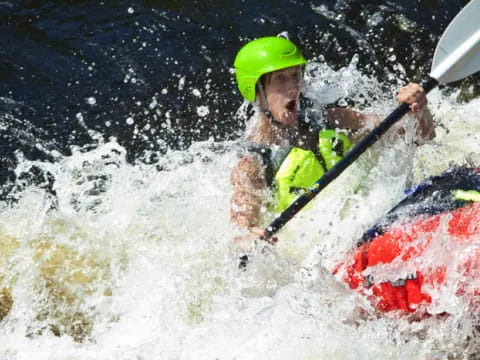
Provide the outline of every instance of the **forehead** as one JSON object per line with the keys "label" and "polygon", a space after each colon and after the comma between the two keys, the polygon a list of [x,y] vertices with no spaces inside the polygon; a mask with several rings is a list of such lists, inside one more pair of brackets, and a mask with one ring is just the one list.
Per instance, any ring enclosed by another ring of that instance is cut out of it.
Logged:
{"label": "forehead", "polygon": [[295,73],[299,73],[297,72],[301,71],[301,66],[293,66],[295,67],[290,67],[288,68],[275,71],[271,72],[272,76],[279,75],[287,75]]}

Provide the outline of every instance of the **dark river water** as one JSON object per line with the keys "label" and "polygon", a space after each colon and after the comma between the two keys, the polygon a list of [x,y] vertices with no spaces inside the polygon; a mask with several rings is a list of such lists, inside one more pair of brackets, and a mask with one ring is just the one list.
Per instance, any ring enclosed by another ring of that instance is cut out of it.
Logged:
{"label": "dark river water", "polygon": [[223,140],[238,137],[244,126],[234,115],[242,100],[233,82],[232,65],[236,52],[247,40],[284,31],[302,48],[307,58],[323,60],[335,69],[347,65],[355,54],[359,54],[360,70],[388,83],[386,73],[400,74],[394,64],[403,64],[407,79],[419,81],[427,75],[436,43],[446,26],[465,3],[459,0],[382,0],[302,1],[298,0],[264,1],[236,0],[209,0],[51,1],[16,0],[0,2],[0,156],[2,164],[1,179],[2,184],[11,182],[19,154],[29,159],[53,160],[57,154],[68,155],[74,146],[89,149],[102,139],[116,138],[128,151],[130,160],[153,161],[168,149],[183,149],[196,141],[208,139]]}

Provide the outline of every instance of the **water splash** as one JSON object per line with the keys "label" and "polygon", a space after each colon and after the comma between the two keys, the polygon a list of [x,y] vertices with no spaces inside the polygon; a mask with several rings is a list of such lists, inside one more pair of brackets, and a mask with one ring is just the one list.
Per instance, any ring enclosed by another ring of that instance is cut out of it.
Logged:
{"label": "water splash", "polygon": [[[455,298],[447,298],[442,306],[457,310],[458,316],[414,322],[389,316],[377,316],[366,300],[350,291],[329,274],[331,270],[355,244],[364,230],[402,198],[402,190],[414,180],[448,167],[445,153],[454,146],[460,163],[478,151],[471,124],[463,119],[478,117],[478,100],[462,106],[436,90],[431,97],[431,106],[435,116],[439,135],[433,143],[422,146],[415,152],[412,122],[406,118],[402,123],[408,133],[404,138],[391,131],[320,195],[281,232],[279,245],[258,250],[246,272],[239,271],[230,240],[239,232],[229,221],[230,186],[229,174],[237,158],[235,142],[196,142],[186,151],[168,151],[155,162],[129,161],[127,150],[113,139],[105,142],[98,138],[95,147],[73,148],[70,157],[57,154],[55,162],[30,161],[21,157],[15,170],[18,181],[9,203],[2,203],[0,211],[0,316],[5,315],[0,324],[0,357],[7,359],[60,359],[205,358],[340,359],[403,358],[422,359],[428,356],[460,355],[473,344],[465,339],[472,334],[472,322]],[[307,88],[313,100],[320,104],[341,96],[354,97],[362,111],[384,114],[391,108],[391,93],[385,93],[378,82],[360,73],[354,62],[337,72],[319,63],[307,70]],[[47,180],[34,184],[22,179],[22,174],[31,173],[33,168]],[[366,94],[375,94],[376,101],[360,101],[369,98]],[[440,148],[444,157],[431,157]],[[438,252],[432,249],[432,258],[438,257]]]}

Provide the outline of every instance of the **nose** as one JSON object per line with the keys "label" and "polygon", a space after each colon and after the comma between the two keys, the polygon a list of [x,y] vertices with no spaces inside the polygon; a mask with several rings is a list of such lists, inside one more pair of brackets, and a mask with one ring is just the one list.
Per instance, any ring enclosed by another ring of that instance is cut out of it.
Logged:
{"label": "nose", "polygon": [[295,78],[296,79],[290,79],[288,86],[288,93],[290,96],[294,96],[298,95],[300,88],[300,82],[299,80]]}

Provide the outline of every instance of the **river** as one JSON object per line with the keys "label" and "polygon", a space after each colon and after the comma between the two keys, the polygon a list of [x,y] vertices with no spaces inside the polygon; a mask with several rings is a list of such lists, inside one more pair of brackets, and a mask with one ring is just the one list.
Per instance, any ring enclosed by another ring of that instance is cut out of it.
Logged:
{"label": "river", "polygon": [[435,45],[445,28],[464,4],[460,1],[368,1],[252,1],[244,0],[208,1],[140,0],[124,1],[0,1],[0,181],[0,359],[7,359],[308,359],[467,359],[475,350],[471,315],[452,298],[443,305],[457,312],[454,317],[413,322],[391,316],[358,317],[358,308],[371,310],[367,301],[349,290],[330,274],[332,269],[352,249],[363,232],[403,197],[403,190],[454,165],[480,165],[478,77],[432,91],[428,98],[435,121],[437,138],[416,148],[413,143],[412,119],[401,120],[407,132],[404,138],[390,132],[281,231],[279,245],[258,250],[246,271],[239,271],[231,239],[240,232],[229,222],[230,172],[238,157],[238,143],[246,125],[237,112],[243,102],[236,89],[232,72],[235,53],[250,38],[287,32],[310,60],[306,70],[305,93],[319,106],[348,96],[357,110],[386,116],[394,107],[395,91],[408,80],[420,81],[427,77]]}

